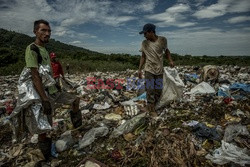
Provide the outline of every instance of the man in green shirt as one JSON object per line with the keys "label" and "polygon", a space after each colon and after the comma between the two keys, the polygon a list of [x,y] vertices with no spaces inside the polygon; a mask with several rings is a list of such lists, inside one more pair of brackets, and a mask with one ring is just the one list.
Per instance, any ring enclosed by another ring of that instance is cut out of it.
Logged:
{"label": "man in green shirt", "polygon": [[[50,34],[51,36],[51,31],[50,26],[48,22],[44,20],[38,20],[34,22],[34,27],[33,31],[36,36],[35,42],[27,46],[25,54],[26,67],[31,69],[31,73],[32,81],[36,91],[40,97],[41,102],[43,110],[42,109],[43,114],[47,115],[48,122],[52,125],[52,110],[56,105],[54,104],[72,104],[71,119],[73,124],[76,129],[78,127],[82,125],[81,118],[81,114],[79,111],[79,98],[66,92],[58,92],[55,86],[51,86],[46,89],[42,83],[42,79],[39,74],[39,64],[44,65],[50,65],[50,73],[53,78],[52,73],[50,58],[48,53],[44,45],[49,42]],[[39,148],[40,148],[47,161],[51,155],[51,138],[47,138],[46,131],[43,132],[42,130],[38,137],[39,144]],[[45,121],[47,120],[42,120]]]}

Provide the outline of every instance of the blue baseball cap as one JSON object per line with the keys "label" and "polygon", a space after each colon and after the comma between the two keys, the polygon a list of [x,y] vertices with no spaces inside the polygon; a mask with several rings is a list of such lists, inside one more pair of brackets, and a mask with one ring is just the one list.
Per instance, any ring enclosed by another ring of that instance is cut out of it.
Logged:
{"label": "blue baseball cap", "polygon": [[139,34],[142,34],[149,31],[155,31],[156,26],[154,24],[148,23],[147,25],[146,23],[143,27],[143,29],[140,33],[139,31]]}

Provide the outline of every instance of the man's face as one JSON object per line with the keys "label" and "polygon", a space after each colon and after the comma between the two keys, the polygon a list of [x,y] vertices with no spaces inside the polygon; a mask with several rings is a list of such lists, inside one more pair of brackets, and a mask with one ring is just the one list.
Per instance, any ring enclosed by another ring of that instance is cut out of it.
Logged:
{"label": "man's face", "polygon": [[39,27],[35,32],[36,38],[38,38],[40,42],[44,43],[48,43],[49,42],[50,34],[51,36],[51,31],[50,27],[45,24],[41,23],[39,26]]}
{"label": "man's face", "polygon": [[151,36],[152,32],[146,32],[145,31],[144,36],[147,40],[151,40],[152,36],[151,38],[152,34]]}

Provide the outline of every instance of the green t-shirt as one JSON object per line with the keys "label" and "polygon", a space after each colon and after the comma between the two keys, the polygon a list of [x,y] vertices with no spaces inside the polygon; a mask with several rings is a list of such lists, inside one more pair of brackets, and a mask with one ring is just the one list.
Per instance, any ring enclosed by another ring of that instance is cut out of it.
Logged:
{"label": "green t-shirt", "polygon": [[[36,52],[30,49],[30,46],[35,43],[31,43],[33,44],[28,45],[26,49],[25,54],[26,67],[29,68],[33,67],[38,68],[38,56]],[[41,64],[46,65],[50,65],[50,70],[52,70],[51,65],[49,54],[45,47],[43,47],[36,45],[39,49],[41,57],[42,57],[42,61]],[[52,86],[48,88],[49,94],[53,94],[57,92],[57,88],[54,86]],[[52,76],[52,71],[50,71],[50,72]]]}

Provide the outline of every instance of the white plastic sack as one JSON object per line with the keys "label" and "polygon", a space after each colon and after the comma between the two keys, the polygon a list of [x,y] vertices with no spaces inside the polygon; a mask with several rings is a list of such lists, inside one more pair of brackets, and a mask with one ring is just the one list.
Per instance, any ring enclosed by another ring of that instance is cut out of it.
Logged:
{"label": "white plastic sack", "polygon": [[209,84],[205,82],[202,82],[196,86],[195,87],[190,90],[192,91],[185,93],[188,94],[194,95],[197,94],[206,94],[215,93],[215,89],[209,85]]}
{"label": "white plastic sack", "polygon": [[183,94],[184,83],[183,82],[180,78],[178,73],[176,69],[175,68],[165,67],[164,66],[163,81],[163,87],[161,96],[159,101],[156,106],[156,109],[163,107],[165,105],[169,102],[173,100],[177,100],[181,98]]}

